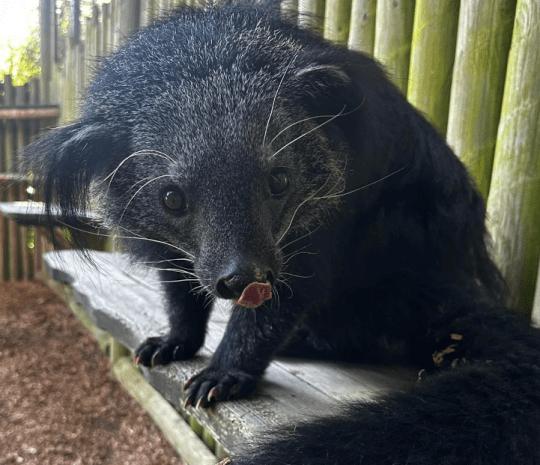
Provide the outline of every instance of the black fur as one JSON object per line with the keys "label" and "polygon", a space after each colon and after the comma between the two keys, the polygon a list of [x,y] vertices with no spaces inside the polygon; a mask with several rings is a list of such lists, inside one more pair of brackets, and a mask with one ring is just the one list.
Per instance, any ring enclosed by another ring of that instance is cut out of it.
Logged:
{"label": "black fur", "polygon": [[172,328],[166,337],[149,339],[135,352],[142,365],[165,364],[190,357],[202,346],[209,309],[205,295],[237,299],[250,282],[272,283],[274,298],[254,310],[235,305],[225,336],[207,368],[188,382],[188,401],[198,405],[252,393],[272,357],[279,351],[302,356],[412,363],[427,370],[418,385],[409,391],[383,396],[378,402],[351,405],[342,416],[286,429],[237,464],[538,464],[540,444],[540,338],[527,322],[504,307],[505,286],[488,253],[483,202],[465,169],[437,132],[401,95],[371,58],[330,44],[295,26],[272,7],[242,2],[209,7],[204,11],[187,8],[135,35],[127,45],[101,62],[77,123],[53,131],[28,148],[26,161],[44,188],[47,203],[56,199],[68,218],[94,202],[136,261],[151,262],[161,270]]}

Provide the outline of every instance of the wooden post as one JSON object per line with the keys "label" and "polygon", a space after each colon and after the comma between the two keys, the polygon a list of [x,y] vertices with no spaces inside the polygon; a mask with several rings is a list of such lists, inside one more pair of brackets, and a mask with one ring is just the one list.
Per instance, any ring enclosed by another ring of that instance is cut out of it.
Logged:
{"label": "wooden post", "polygon": [[351,21],[348,44],[349,48],[355,50],[363,52],[373,56],[375,41],[375,26],[376,18],[377,0],[352,0]]}
{"label": "wooden post", "polygon": [[115,18],[115,43],[117,46],[125,43],[128,37],[139,28],[140,20],[140,6],[138,0],[116,0],[115,4],[117,16]]}
{"label": "wooden post", "polygon": [[508,55],[512,36],[516,0],[493,0],[488,2],[481,0],[462,0],[461,4],[456,52],[451,91],[447,137],[449,143],[468,168],[475,179],[485,199],[488,195],[503,94]]}
{"label": "wooden post", "polygon": [[295,20],[295,24],[297,22],[298,14],[298,0],[282,0],[281,3],[281,10],[290,18]]}
{"label": "wooden post", "polygon": [[325,0],[298,0],[299,25],[302,26],[307,24],[314,27],[322,34],[324,20],[325,8]]}
{"label": "wooden post", "polygon": [[[8,258],[7,243],[7,221],[0,213],[0,281],[5,281],[8,277],[8,271],[7,262]],[[5,191],[5,187],[4,182],[0,180],[0,200],[4,200],[6,196]],[[1,144],[0,149],[1,151]]]}
{"label": "wooden post", "polygon": [[[17,224],[13,221],[7,220],[5,231],[5,245],[4,252],[7,265],[4,277],[11,280],[15,279],[18,275],[17,230]],[[6,162],[5,167],[7,173],[13,169],[13,156],[17,147],[17,140],[16,123],[13,121],[7,121],[5,139],[5,150]],[[11,76],[5,74],[4,79],[5,103],[9,106],[15,106],[16,102],[15,89],[12,85]],[[15,200],[14,191],[13,186],[7,186],[4,196],[4,200],[9,201]]]}
{"label": "wooden post", "polygon": [[406,94],[408,86],[408,79],[412,32],[414,17],[414,0],[404,0],[400,1],[390,0],[378,0],[377,3],[375,37],[374,56],[386,67],[393,82]]}
{"label": "wooden post", "polygon": [[343,45],[347,45],[348,41],[351,13],[352,0],[326,0],[326,4],[324,26],[324,37],[336,43]]}
{"label": "wooden post", "polygon": [[428,0],[416,0],[415,11],[407,94],[408,100],[426,116],[437,128],[441,134],[445,134],[447,126],[450,93],[454,61],[459,9],[459,3],[455,0],[439,0],[435,2]]}
{"label": "wooden post", "polygon": [[511,305],[526,314],[530,314],[534,295],[540,250],[540,65],[540,3],[536,0],[518,0],[517,4],[512,41],[508,62],[501,114],[498,130],[491,184],[487,206],[489,225],[495,244],[495,258],[508,284],[511,295]]}
{"label": "wooden post", "polygon": [[151,24],[152,20],[151,8],[150,8],[152,1],[153,0],[139,0],[140,6],[140,25],[141,27],[145,27]]}
{"label": "wooden post", "polygon": [[45,101],[50,101],[50,88],[52,80],[53,70],[52,68],[55,61],[55,38],[54,29],[55,21],[54,2],[51,0],[40,0],[39,6],[40,18],[40,55],[41,77],[44,85],[43,86]]}
{"label": "wooden post", "polygon": [[102,5],[102,10],[101,45],[101,53],[102,55],[110,53],[113,49],[113,43],[111,29],[112,31],[111,18],[111,3],[106,3]]}

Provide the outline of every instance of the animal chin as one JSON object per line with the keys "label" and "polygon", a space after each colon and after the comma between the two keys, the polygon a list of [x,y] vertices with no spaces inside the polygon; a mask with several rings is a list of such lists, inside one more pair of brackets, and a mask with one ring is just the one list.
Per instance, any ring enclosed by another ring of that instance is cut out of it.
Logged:
{"label": "animal chin", "polygon": [[263,302],[272,298],[271,284],[267,281],[266,283],[262,283],[256,282],[250,283],[243,291],[241,295],[238,299],[233,300],[236,305],[238,305],[249,308],[255,308],[260,306]]}

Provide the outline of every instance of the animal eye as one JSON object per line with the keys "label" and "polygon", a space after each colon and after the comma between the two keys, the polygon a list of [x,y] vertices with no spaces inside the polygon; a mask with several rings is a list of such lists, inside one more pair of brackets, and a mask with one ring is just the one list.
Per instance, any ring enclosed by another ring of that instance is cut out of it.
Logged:
{"label": "animal eye", "polygon": [[268,179],[269,188],[272,196],[280,196],[286,191],[290,184],[289,177],[286,170],[283,168],[277,168],[272,171]]}
{"label": "animal eye", "polygon": [[165,207],[169,210],[175,213],[183,213],[186,207],[186,203],[184,194],[180,189],[176,188],[168,188],[163,191],[162,196],[162,201]]}

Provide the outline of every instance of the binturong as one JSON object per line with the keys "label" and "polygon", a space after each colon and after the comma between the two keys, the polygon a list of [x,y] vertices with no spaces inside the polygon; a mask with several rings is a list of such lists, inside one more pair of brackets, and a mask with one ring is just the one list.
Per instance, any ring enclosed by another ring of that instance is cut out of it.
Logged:
{"label": "binturong", "polygon": [[57,203],[68,221],[92,204],[135,262],[151,263],[159,270],[170,320],[170,333],[148,339],[136,350],[136,361],[145,366],[165,365],[192,357],[203,344],[211,299],[229,299],[233,308],[226,332],[207,368],[186,383],[187,405],[203,406],[252,394],[271,359],[278,353],[309,357],[413,364],[430,374],[408,390],[382,395],[374,403],[350,403],[341,415],[284,428],[234,462],[241,465],[446,464],[540,464],[540,339],[537,331],[505,306],[505,286],[488,253],[484,203],[462,163],[426,119],[408,103],[372,58],[330,43],[288,20],[272,2],[261,4],[247,1],[210,4],[203,9],[184,7],[133,36],[121,49],[102,60],[86,93],[80,116],[74,123],[48,132],[25,151],[26,169],[33,172],[48,204]]}

